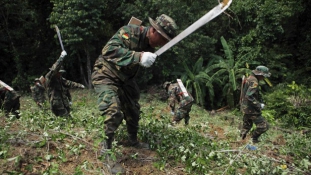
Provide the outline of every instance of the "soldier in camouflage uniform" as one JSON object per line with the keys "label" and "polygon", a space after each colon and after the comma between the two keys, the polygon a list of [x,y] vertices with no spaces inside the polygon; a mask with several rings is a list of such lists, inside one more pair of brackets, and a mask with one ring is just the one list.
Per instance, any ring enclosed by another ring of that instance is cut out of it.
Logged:
{"label": "soldier in camouflage uniform", "polygon": [[253,143],[258,143],[259,141],[258,139],[260,135],[267,131],[269,129],[269,125],[267,121],[262,117],[261,112],[261,111],[264,107],[259,91],[260,90],[258,85],[260,80],[264,80],[265,77],[270,77],[271,73],[270,73],[268,68],[264,66],[259,66],[254,70],[253,70],[251,74],[248,78],[244,80],[244,86],[242,91],[242,95],[241,108],[244,115],[243,118],[243,127],[241,132],[241,136],[244,140],[246,136],[249,131],[252,127],[253,123],[256,125],[256,129],[253,133],[252,135],[252,139]]}
{"label": "soldier in camouflage uniform", "polygon": [[33,99],[40,108],[42,108],[44,103],[45,103],[46,99],[45,93],[45,89],[43,85],[41,83],[39,79],[40,78],[36,78],[34,81],[34,85],[30,87],[32,94]]}
{"label": "soldier in camouflage uniform", "polygon": [[145,67],[150,67],[154,62],[157,56],[154,52],[155,48],[165,44],[175,36],[175,31],[177,27],[173,19],[166,15],[163,14],[155,20],[148,18],[152,26],[147,27],[130,24],[122,27],[112,37],[104,47],[101,54],[95,63],[92,75],[92,80],[95,90],[98,94],[98,108],[106,118],[105,123],[105,133],[107,138],[103,143],[103,150],[107,149],[111,149],[115,133],[118,127],[124,118],[126,121],[127,129],[130,145],[142,148],[149,148],[148,144],[142,143],[137,140],[138,125],[139,121],[140,106],[138,102],[140,97],[140,92],[137,84],[135,78],[140,66]]}
{"label": "soldier in camouflage uniform", "polygon": [[64,51],[63,51],[59,59],[53,65],[49,72],[45,75],[45,87],[46,87],[49,100],[51,107],[52,112],[57,116],[70,116],[70,102],[68,98],[68,88],[80,88],[84,89],[84,85],[71,81],[65,79],[62,75],[65,71],[62,66],[63,62],[63,58],[68,54]]}
{"label": "soldier in camouflage uniform", "polygon": [[[168,100],[168,104],[171,110],[171,112],[174,116],[172,120],[172,124],[179,123],[183,118],[186,126],[187,124],[188,126],[190,117],[189,115],[194,100],[190,93],[189,92],[187,97],[184,97],[183,93],[178,83],[165,82],[163,85],[163,87],[167,92],[169,97]],[[178,107],[176,106],[179,105]]]}
{"label": "soldier in camouflage uniform", "polygon": [[17,118],[19,119],[20,118],[19,114],[20,106],[20,94],[15,91],[16,90],[11,90],[11,91],[4,87],[5,86],[0,85],[0,108],[4,110],[7,117],[11,113]]}

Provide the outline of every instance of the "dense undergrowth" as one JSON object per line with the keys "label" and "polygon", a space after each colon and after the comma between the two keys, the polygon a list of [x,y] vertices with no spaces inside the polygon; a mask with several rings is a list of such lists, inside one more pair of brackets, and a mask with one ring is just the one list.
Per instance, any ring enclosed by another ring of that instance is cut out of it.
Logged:
{"label": "dense undergrowth", "polygon": [[[141,101],[141,115],[139,135],[139,139],[149,143],[153,152],[158,156],[152,165],[163,172],[170,167],[180,167],[185,174],[273,174],[299,174],[306,175],[311,173],[311,154],[310,133],[285,124],[280,118],[275,117],[276,112],[268,108],[265,114],[272,125],[269,131],[261,137],[262,142],[256,145],[256,150],[252,150],[249,136],[242,142],[239,137],[239,128],[241,124],[242,116],[238,111],[217,111],[212,113],[194,105],[191,112],[190,124],[186,127],[182,122],[176,126],[172,126],[168,123],[172,117],[167,109],[166,102],[158,100],[157,96],[143,94]],[[49,110],[40,110],[34,103],[28,95],[24,95],[21,100],[21,118],[18,120],[14,118],[5,118],[1,112],[0,145],[0,174],[109,174],[107,169],[102,166],[102,161],[97,153],[98,146],[105,136],[103,131],[104,121],[96,107],[96,96],[92,91],[78,90],[72,92],[73,99],[72,114],[72,119],[55,118]],[[123,123],[118,130],[114,144],[113,154],[117,157],[123,154],[124,147],[117,142],[127,138],[125,124]],[[130,157],[137,160],[138,149],[136,153],[131,153]],[[69,162],[75,162],[74,166],[70,166]]]}

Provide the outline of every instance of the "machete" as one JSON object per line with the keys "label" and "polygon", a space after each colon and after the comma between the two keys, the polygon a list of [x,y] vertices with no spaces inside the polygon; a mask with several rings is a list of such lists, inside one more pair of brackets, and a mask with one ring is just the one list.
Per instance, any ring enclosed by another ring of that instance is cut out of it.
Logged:
{"label": "machete", "polygon": [[198,20],[195,22],[182,32],[154,53],[158,56],[159,56],[173,46],[186,37],[202,26],[210,21],[214,18],[221,14],[223,12],[229,7],[232,2],[232,0],[224,0],[222,1],[224,2],[220,3],[206,14]]}
{"label": "machete", "polygon": [[64,47],[62,41],[60,31],[58,27],[57,26],[56,24],[55,26],[55,30],[56,28],[57,35],[59,39],[60,44],[62,49],[62,51],[64,51]]}
{"label": "machete", "polygon": [[1,85],[7,89],[7,90],[11,91],[15,90],[14,89],[2,81],[0,79],[0,85]]}

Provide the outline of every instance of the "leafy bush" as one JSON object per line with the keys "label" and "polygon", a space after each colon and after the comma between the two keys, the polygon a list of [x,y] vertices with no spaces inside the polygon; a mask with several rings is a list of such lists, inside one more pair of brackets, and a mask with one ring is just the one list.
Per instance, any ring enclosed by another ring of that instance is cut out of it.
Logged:
{"label": "leafy bush", "polygon": [[291,84],[281,84],[275,87],[272,92],[264,97],[267,104],[267,109],[275,111],[275,118],[281,120],[285,126],[294,126],[298,128],[303,127],[311,127],[311,118],[309,114],[311,113],[311,104],[310,106],[311,100],[311,90],[306,87],[302,85],[298,85],[294,82]]}

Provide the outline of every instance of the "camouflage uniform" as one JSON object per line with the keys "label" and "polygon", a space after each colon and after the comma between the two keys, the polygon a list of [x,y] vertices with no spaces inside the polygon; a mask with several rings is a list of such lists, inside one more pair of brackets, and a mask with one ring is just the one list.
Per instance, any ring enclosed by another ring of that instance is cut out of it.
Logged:
{"label": "camouflage uniform", "polygon": [[43,87],[38,79],[36,77],[35,81],[35,85],[30,87],[32,93],[32,97],[33,99],[39,107],[42,107],[46,100],[45,91],[44,85]]}
{"label": "camouflage uniform", "polygon": [[81,84],[71,81],[67,80],[61,76],[57,76],[59,72],[66,72],[62,69],[63,59],[59,58],[56,63],[55,62],[51,69],[50,70],[45,76],[45,86],[47,90],[49,100],[51,107],[52,112],[57,116],[69,116],[70,114],[70,108],[68,96],[68,88],[83,88],[85,87]]}
{"label": "camouflage uniform", "polygon": [[[140,66],[139,64],[141,52],[154,52],[154,48],[149,45],[149,40],[147,36],[150,27],[139,26],[130,24],[122,27],[116,32],[104,47],[101,54],[95,63],[92,75],[92,80],[95,90],[98,94],[98,107],[104,117],[106,115],[105,126],[105,133],[108,138],[106,141],[108,150],[111,148],[111,143],[114,138],[115,131],[124,119],[126,120],[127,130],[130,142],[133,145],[138,143],[137,138],[139,123],[140,106],[138,102],[140,97],[140,91],[135,78]],[[175,25],[175,22],[170,23]]]}
{"label": "camouflage uniform", "polygon": [[[190,93],[187,94],[190,96],[185,97],[184,98],[183,93],[178,83],[172,83],[174,84],[169,84],[165,87],[167,91],[169,97],[168,99],[168,103],[171,109],[171,110],[174,114],[173,120],[172,121],[177,123],[181,121],[184,117],[185,121],[185,124],[188,125],[189,123],[190,116],[189,115],[194,100]],[[176,107],[178,103],[179,107],[177,109]]]}
{"label": "camouflage uniform", "polygon": [[269,124],[261,114],[262,109],[261,105],[263,102],[259,92],[260,90],[258,85],[259,81],[257,76],[259,72],[253,71],[249,77],[242,83],[244,83],[243,92],[242,90],[243,96],[242,94],[241,108],[244,115],[243,118],[243,127],[241,132],[241,136],[243,140],[244,139],[249,131],[252,127],[253,123],[256,125],[256,129],[253,133],[252,136],[253,142],[258,142],[258,139],[261,134],[265,132],[269,129]]}
{"label": "camouflage uniform", "polygon": [[8,116],[10,112],[14,115],[17,117],[15,118],[20,118],[19,114],[20,106],[20,94],[15,91],[16,90],[10,91],[1,85],[0,86],[0,106],[5,112],[7,116]]}

